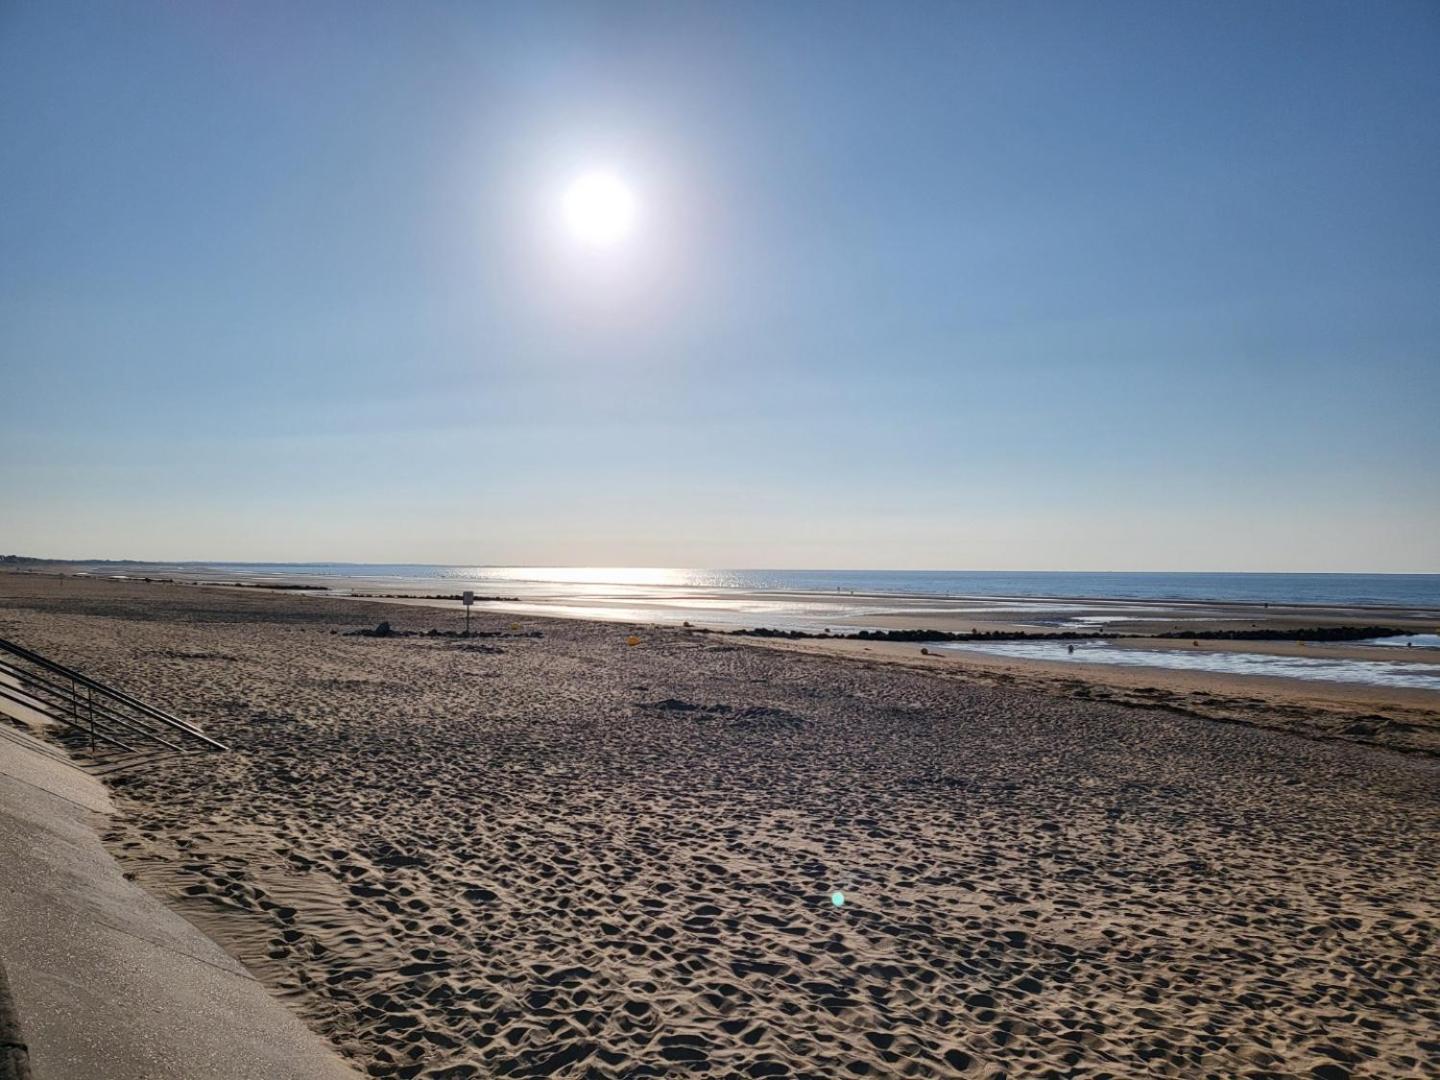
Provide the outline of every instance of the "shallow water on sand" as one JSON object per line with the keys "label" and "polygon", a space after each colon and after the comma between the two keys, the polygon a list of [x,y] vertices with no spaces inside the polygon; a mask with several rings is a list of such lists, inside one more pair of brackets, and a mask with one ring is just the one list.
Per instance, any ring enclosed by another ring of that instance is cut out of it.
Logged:
{"label": "shallow water on sand", "polygon": [[1440,633],[1433,634],[1413,634],[1369,639],[1356,643],[1361,645],[1391,647],[1440,648]]}
{"label": "shallow water on sand", "polygon": [[1186,652],[1182,650],[1152,650],[1111,646],[1104,642],[1082,642],[1071,645],[1061,642],[980,642],[938,646],[946,650],[971,651],[1020,659],[1150,667],[1240,675],[1257,675],[1320,681],[1357,683],[1379,686],[1414,688],[1440,691],[1440,666],[1421,663],[1298,657],[1242,652]]}

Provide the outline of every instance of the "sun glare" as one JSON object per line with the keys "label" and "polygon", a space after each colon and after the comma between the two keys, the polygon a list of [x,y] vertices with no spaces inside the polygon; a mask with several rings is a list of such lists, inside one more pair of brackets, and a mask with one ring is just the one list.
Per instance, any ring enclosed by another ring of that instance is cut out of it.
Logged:
{"label": "sun glare", "polygon": [[572,235],[587,245],[609,247],[623,240],[632,232],[637,212],[637,202],[631,189],[616,176],[608,172],[595,171],[584,174],[573,181],[565,191],[562,202],[565,221]]}

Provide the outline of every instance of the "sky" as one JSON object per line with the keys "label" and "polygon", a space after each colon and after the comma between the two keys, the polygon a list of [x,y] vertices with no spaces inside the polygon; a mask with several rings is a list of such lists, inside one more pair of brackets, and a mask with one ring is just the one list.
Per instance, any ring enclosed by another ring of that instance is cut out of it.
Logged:
{"label": "sky", "polygon": [[[82,3],[0,0],[0,552],[57,557],[737,567],[1440,572],[1440,8],[1432,3],[685,3]],[[597,246],[568,231],[562,205],[569,184],[600,169],[634,197],[634,226],[617,242]]]}

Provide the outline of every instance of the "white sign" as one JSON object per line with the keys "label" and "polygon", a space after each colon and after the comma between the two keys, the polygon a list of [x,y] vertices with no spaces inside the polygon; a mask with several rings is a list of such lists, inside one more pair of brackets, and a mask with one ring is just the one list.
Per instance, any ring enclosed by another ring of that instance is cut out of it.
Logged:
{"label": "white sign", "polygon": [[474,592],[470,590],[465,590],[462,595],[462,603],[467,607],[473,604],[474,600]]}

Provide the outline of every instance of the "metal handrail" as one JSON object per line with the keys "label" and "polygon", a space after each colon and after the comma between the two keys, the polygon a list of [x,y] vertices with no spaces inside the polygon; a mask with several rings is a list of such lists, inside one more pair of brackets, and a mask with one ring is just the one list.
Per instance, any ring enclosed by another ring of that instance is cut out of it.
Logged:
{"label": "metal handrail", "polygon": [[[22,669],[0,659],[0,673],[7,673],[24,683],[34,698],[49,707],[62,708],[68,707],[78,718],[82,706],[99,714],[103,720],[114,723],[143,738],[160,743],[170,749],[183,752],[183,747],[166,739],[158,732],[134,717],[128,717],[100,701],[82,699],[74,690],[53,682],[36,673]],[[50,696],[42,698],[41,691]],[[52,704],[51,698],[59,701]]]}
{"label": "metal handrail", "polygon": [[196,727],[172,715],[147,704],[117,689],[100,682],[5,639],[0,638],[0,649],[28,662],[120,703],[151,719],[201,741],[213,749],[224,750],[228,749],[224,744],[206,735]]}
{"label": "metal handrail", "polygon": [[108,734],[102,730],[91,728],[56,711],[47,703],[4,685],[0,683],[0,699],[4,699],[29,709],[38,711],[43,715],[75,729],[95,740],[112,744],[125,751],[136,752],[136,748]]}

